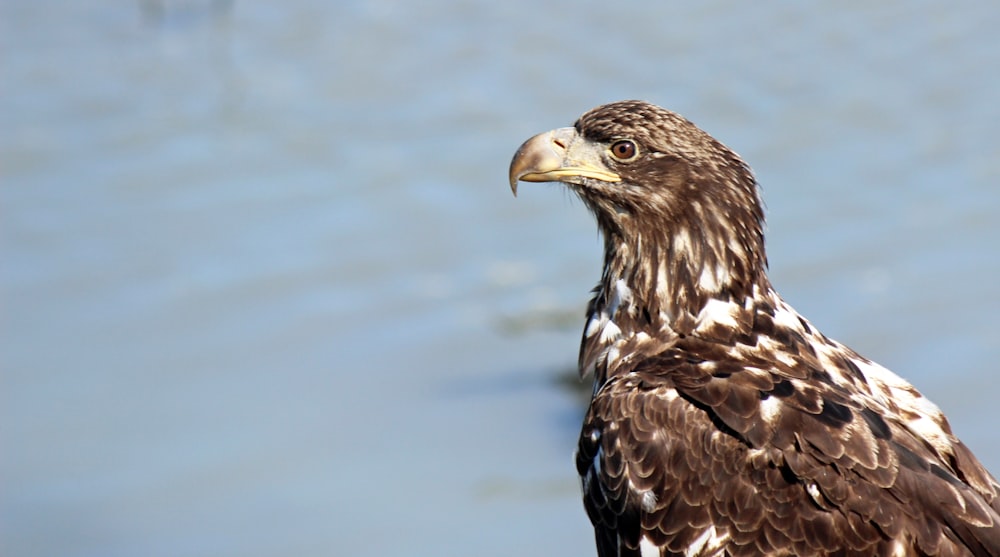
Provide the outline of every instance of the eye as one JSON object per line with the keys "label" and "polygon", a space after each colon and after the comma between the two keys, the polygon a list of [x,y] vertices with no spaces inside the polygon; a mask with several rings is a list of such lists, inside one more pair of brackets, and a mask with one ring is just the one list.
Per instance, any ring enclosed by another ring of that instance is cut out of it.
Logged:
{"label": "eye", "polygon": [[638,151],[634,142],[630,140],[617,140],[610,147],[611,154],[616,158],[623,161],[627,161],[636,157]]}

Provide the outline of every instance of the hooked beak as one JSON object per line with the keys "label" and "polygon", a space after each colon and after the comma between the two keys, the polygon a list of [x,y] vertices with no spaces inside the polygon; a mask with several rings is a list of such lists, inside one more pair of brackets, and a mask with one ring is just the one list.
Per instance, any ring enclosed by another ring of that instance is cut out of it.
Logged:
{"label": "hooked beak", "polygon": [[620,182],[622,177],[611,171],[604,164],[602,158],[604,147],[580,136],[574,128],[568,127],[541,133],[527,140],[519,147],[510,164],[509,177],[512,192],[516,197],[518,182],[547,182],[558,181],[574,183],[573,178],[589,178],[607,182]]}

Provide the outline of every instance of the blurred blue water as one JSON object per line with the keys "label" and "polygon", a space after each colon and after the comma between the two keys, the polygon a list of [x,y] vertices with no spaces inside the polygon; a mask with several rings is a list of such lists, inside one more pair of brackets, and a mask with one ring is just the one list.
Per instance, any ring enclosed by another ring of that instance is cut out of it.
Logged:
{"label": "blurred blue water", "polygon": [[[506,166],[517,145],[532,133],[571,123],[584,109],[619,98],[645,98],[681,112],[744,155],[757,170],[769,211],[772,277],[787,298],[823,330],[908,377],[948,412],[958,434],[995,470],[1000,470],[993,373],[1000,354],[1000,261],[998,104],[1000,11],[985,3],[894,2],[730,5],[725,3],[438,3],[298,1],[266,4],[202,0],[152,0],[85,5],[48,1],[0,3],[0,245],[2,413],[0,421],[0,552],[4,555],[574,555],[594,552],[570,460],[582,408],[555,378],[573,365],[584,303],[599,272],[600,241],[583,206],[555,187],[526,187],[515,203],[506,186]],[[510,329],[507,322],[566,313],[581,315],[572,326]]]}

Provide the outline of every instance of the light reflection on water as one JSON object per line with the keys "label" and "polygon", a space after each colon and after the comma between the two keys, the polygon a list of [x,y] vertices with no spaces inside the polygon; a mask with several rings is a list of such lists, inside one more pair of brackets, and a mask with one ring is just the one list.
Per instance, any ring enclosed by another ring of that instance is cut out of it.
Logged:
{"label": "light reflection on water", "polygon": [[2,247],[3,488],[0,551],[6,555],[468,555],[593,554],[591,535],[578,498],[571,458],[581,407],[559,377],[573,363],[586,295],[598,275],[599,239],[583,206],[555,187],[530,187],[511,200],[505,177],[510,154],[527,135],[570,122],[592,105],[621,98],[646,98],[680,111],[743,154],[757,170],[770,213],[769,248],[774,280],[787,298],[828,333],[909,377],[950,414],[956,431],[995,470],[1000,468],[992,372],[1000,351],[997,238],[999,234],[997,74],[999,13],[984,6],[902,4],[723,7],[662,4],[613,10],[596,3],[413,6],[394,2],[248,4],[192,0],[87,7],[50,2],[8,3],[0,8],[0,240]]}

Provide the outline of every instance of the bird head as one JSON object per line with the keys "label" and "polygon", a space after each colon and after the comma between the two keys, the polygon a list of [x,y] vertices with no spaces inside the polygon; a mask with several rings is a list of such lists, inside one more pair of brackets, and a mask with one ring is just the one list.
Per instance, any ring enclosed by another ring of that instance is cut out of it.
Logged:
{"label": "bird head", "polygon": [[[737,154],[678,114],[642,101],[623,101],[597,107],[583,114],[573,126],[537,134],[522,144],[511,161],[508,178],[516,196],[518,182],[562,182],[575,192],[594,213],[606,243],[606,265],[618,266],[619,275],[630,268],[660,266],[664,259],[671,261],[667,271],[678,288],[702,290],[697,300],[738,287],[743,291],[764,277],[763,213],[753,173]],[[659,268],[648,268],[644,274],[656,277]]]}

